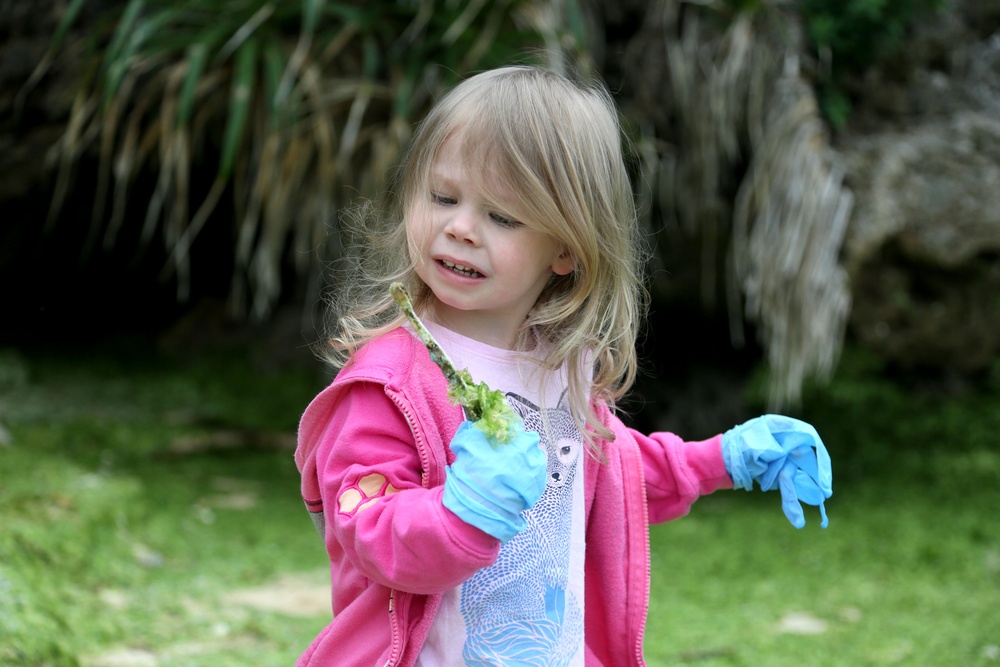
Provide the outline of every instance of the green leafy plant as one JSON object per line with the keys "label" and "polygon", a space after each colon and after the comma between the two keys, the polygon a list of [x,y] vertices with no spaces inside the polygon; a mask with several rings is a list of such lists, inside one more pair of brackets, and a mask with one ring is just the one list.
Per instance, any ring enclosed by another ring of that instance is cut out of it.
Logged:
{"label": "green leafy plant", "polygon": [[402,283],[393,283],[390,289],[395,301],[427,348],[432,360],[439,366],[449,383],[448,395],[452,402],[463,407],[468,418],[495,444],[502,444],[508,441],[515,433],[517,425],[521,424],[521,420],[512,410],[499,390],[490,389],[485,382],[475,383],[467,369],[457,369],[415,312],[410,296]]}
{"label": "green leafy plant", "polygon": [[[114,246],[128,220],[125,203],[139,173],[153,173],[156,179],[138,235],[143,246],[160,230],[181,301],[191,290],[191,247],[206,226],[233,223],[234,273],[230,298],[237,312],[263,319],[281,294],[283,270],[289,265],[300,273],[319,270],[323,260],[337,254],[336,211],[351,199],[376,193],[410,135],[411,128],[437,94],[470,71],[555,53],[563,48],[561,3],[529,3],[516,0],[484,0],[468,3],[439,0],[365,2],[229,0],[129,0],[88,25],[80,84],[65,132],[56,147],[58,174],[49,223],[60,213],[81,158],[97,149],[99,164],[89,247],[103,237],[105,248]],[[73,29],[87,0],[72,0],[55,34],[51,50],[28,84],[34,84],[76,37]],[[232,197],[232,212],[219,210],[221,199]],[[206,185],[198,177],[207,170],[211,177]]]}
{"label": "green leafy plant", "polygon": [[801,7],[808,35],[821,60],[822,70],[819,85],[820,102],[824,112],[834,126],[842,126],[846,121],[852,107],[845,85],[847,79],[862,72],[901,45],[908,29],[914,20],[940,9],[944,0],[803,0]]}

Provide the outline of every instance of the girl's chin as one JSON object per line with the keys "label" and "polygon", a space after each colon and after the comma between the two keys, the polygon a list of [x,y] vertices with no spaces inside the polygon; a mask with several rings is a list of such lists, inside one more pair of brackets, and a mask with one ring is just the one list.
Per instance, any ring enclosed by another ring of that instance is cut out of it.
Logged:
{"label": "girl's chin", "polygon": [[455,314],[462,315],[479,310],[478,306],[467,300],[452,297],[448,295],[440,295],[435,292],[436,302],[435,309],[442,314]]}

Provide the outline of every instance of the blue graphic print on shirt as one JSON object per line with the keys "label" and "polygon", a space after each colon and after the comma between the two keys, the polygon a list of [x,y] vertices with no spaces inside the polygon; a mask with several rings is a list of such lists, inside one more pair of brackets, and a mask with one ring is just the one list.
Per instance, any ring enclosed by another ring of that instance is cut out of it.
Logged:
{"label": "blue graphic print on shirt", "polygon": [[546,489],[537,504],[524,514],[528,527],[502,546],[495,564],[480,571],[462,585],[461,608],[466,627],[466,640],[463,655],[466,665],[480,667],[500,665],[566,667],[582,643],[583,625],[582,603],[568,590],[572,533],[574,481],[578,472],[582,443],[581,435],[565,403],[565,392],[556,409],[547,409],[544,418],[539,407],[519,396],[507,393],[508,401],[525,422],[526,429],[539,432],[548,456]]}

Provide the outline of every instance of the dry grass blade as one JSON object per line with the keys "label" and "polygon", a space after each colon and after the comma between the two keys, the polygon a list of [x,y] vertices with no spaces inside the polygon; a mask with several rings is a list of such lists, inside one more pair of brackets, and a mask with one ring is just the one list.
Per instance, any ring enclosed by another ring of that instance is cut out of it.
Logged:
{"label": "dry grass blade", "polygon": [[316,26],[325,4],[325,0],[303,0],[303,13],[302,28],[294,50],[288,60],[273,97],[275,105],[280,106],[285,102],[312,49]]}
{"label": "dry grass blade", "polygon": [[107,225],[103,244],[106,249],[114,246],[119,231],[124,221],[126,203],[129,187],[133,177],[142,166],[150,150],[150,145],[155,139],[156,132],[147,133],[145,137],[141,136],[145,117],[156,98],[152,95],[139,93],[136,97],[136,104],[129,114],[114,161],[114,197],[112,213]]}
{"label": "dry grass blade", "polygon": [[451,24],[441,37],[441,42],[445,45],[452,45],[460,36],[468,31],[470,26],[476,17],[482,10],[486,3],[486,0],[473,0],[466,4],[462,12]]}
{"label": "dry grass blade", "polygon": [[239,27],[219,50],[215,60],[222,61],[228,59],[232,54],[236,53],[253,34],[256,30],[268,20],[275,11],[274,3],[268,2],[261,7],[244,23]]}
{"label": "dry grass blade", "polygon": [[472,71],[484,55],[494,43],[503,21],[506,10],[502,3],[494,6],[489,12],[482,28],[477,31],[477,37],[462,62],[462,71]]}
{"label": "dry grass blade", "polygon": [[49,160],[57,163],[57,173],[52,200],[45,226],[46,233],[50,231],[69,192],[73,168],[89,141],[84,131],[92,116],[97,110],[98,102],[81,90],[74,98],[66,130],[50,153]]}

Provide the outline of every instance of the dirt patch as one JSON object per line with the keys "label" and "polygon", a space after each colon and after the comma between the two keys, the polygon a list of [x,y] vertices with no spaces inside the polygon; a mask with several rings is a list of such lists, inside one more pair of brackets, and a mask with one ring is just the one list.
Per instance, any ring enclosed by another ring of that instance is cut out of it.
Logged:
{"label": "dirt patch", "polygon": [[283,575],[268,583],[261,586],[236,590],[226,595],[224,599],[228,604],[297,617],[314,617],[331,612],[331,603],[329,578],[326,572],[296,573]]}
{"label": "dirt patch", "polygon": [[[294,617],[315,617],[331,613],[329,575],[324,571],[284,574],[262,585],[235,590],[225,594],[219,602],[227,611],[223,616],[237,616],[249,610],[276,613]],[[257,641],[252,637],[230,634],[227,624],[220,622],[215,627],[216,640],[177,643],[155,651],[149,649],[126,646],[116,647],[102,653],[80,657],[82,667],[158,667],[166,661],[181,656],[192,656],[251,646]],[[109,606],[120,608],[128,605],[127,595],[119,591],[105,592]],[[196,614],[207,614],[208,610],[203,604],[191,601],[189,611]]]}

